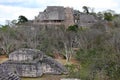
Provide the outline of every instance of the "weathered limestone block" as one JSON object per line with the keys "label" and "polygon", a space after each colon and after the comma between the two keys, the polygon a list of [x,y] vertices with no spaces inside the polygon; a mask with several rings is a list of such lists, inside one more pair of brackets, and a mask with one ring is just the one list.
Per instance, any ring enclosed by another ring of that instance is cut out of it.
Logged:
{"label": "weathered limestone block", "polygon": [[44,73],[51,74],[67,74],[67,71],[65,67],[50,57],[46,56],[43,58],[43,67]]}
{"label": "weathered limestone block", "polygon": [[9,60],[18,61],[26,61],[27,60],[29,61],[32,60],[30,61],[35,60],[33,59],[39,57],[41,60],[43,57],[43,53],[41,51],[37,50],[33,49],[35,50],[31,49],[29,49],[27,50],[23,48],[23,49],[18,50],[13,52],[9,55]]}
{"label": "weathered limestone block", "polygon": [[40,51],[35,49],[21,49],[17,50],[13,52],[9,55],[9,60],[1,64],[5,71],[6,70],[10,72],[14,73],[22,77],[39,77],[43,75],[44,74],[66,74],[67,71],[65,67],[50,57],[47,56]]}
{"label": "weathered limestone block", "polygon": [[[12,72],[20,76],[27,77],[37,77],[42,75],[43,73],[41,64],[38,63],[19,63],[21,62],[15,63],[8,61],[2,64],[2,65],[4,68],[5,69],[8,71]],[[39,68],[38,65],[38,64],[39,64]]]}
{"label": "weathered limestone block", "polygon": [[19,76],[15,74],[8,71],[4,69],[5,68],[0,65],[0,80],[22,80],[18,77]]}

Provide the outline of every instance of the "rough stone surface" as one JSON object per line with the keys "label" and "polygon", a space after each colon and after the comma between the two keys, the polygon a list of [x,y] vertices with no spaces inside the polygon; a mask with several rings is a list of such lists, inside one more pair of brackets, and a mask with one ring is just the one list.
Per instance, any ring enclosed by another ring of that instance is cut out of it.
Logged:
{"label": "rough stone surface", "polygon": [[44,72],[44,73],[51,74],[59,74],[64,73],[62,74],[67,74],[66,68],[64,67],[62,66],[64,65],[62,65],[50,57],[46,56],[44,56],[43,60],[43,64],[44,70],[43,68]]}
{"label": "rough stone surface", "polygon": [[90,26],[94,25],[97,21],[97,20],[93,15],[82,13],[81,12],[79,18],[80,16],[80,20],[78,24],[79,24],[79,26],[87,27]]}
{"label": "rough stone surface", "polygon": [[1,65],[4,69],[8,71],[16,74],[23,77],[38,77],[44,74],[66,74],[67,72],[66,68],[62,65],[50,57],[49,57],[44,54],[39,50],[33,49],[21,49],[17,50],[13,52],[9,55],[9,60],[1,64]]}
{"label": "rough stone surface", "polygon": [[22,80],[18,77],[19,76],[15,74],[8,71],[3,67],[0,65],[0,80]]}

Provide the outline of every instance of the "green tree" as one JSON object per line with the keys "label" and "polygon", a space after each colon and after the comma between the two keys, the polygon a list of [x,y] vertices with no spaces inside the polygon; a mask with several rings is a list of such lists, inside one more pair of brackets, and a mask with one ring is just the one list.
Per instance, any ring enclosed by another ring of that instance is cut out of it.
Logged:
{"label": "green tree", "polygon": [[16,21],[15,19],[11,21],[12,26],[13,25],[16,25],[17,23],[17,19]]}
{"label": "green tree", "polygon": [[0,48],[5,52],[3,53],[8,55],[12,50],[14,50],[15,47],[14,47],[16,43],[16,36],[17,38],[16,31],[14,29],[7,25],[3,25],[0,29]]}
{"label": "green tree", "polygon": [[77,32],[78,28],[78,26],[76,25],[72,25],[70,26],[69,26],[67,30],[70,31],[72,31]]}
{"label": "green tree", "polygon": [[108,21],[112,21],[113,19],[113,15],[109,12],[105,12],[104,15],[104,19]]}
{"label": "green tree", "polygon": [[84,11],[82,11],[88,14],[89,14],[89,7],[85,6],[82,7]]}
{"label": "green tree", "polygon": [[18,17],[18,24],[24,23],[29,21],[28,20],[25,16],[21,15]]}

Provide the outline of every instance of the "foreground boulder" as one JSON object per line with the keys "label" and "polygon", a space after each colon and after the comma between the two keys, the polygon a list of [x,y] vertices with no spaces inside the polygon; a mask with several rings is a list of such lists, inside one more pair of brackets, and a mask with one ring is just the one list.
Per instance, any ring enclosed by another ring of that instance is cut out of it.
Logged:
{"label": "foreground boulder", "polygon": [[67,72],[66,68],[62,65],[50,57],[49,57],[39,50],[33,49],[20,49],[15,51],[11,53],[10,52],[9,59],[9,60],[1,64],[4,69],[8,69],[6,70],[14,73],[20,76],[25,77],[39,77],[43,75],[44,74],[66,74]]}
{"label": "foreground boulder", "polygon": [[0,80],[22,80],[18,77],[19,76],[15,74],[8,71],[0,65]]}

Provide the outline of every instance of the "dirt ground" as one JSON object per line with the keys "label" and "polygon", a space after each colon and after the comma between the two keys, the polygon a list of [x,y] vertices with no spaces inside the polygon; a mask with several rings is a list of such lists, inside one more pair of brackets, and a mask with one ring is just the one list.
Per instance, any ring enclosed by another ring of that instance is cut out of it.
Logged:
{"label": "dirt ground", "polygon": [[40,78],[22,78],[22,80],[60,80],[61,78],[65,78],[65,75],[44,75]]}
{"label": "dirt ground", "polygon": [[1,56],[0,57],[0,63],[4,62],[5,61],[9,59],[4,55],[3,55]]}

